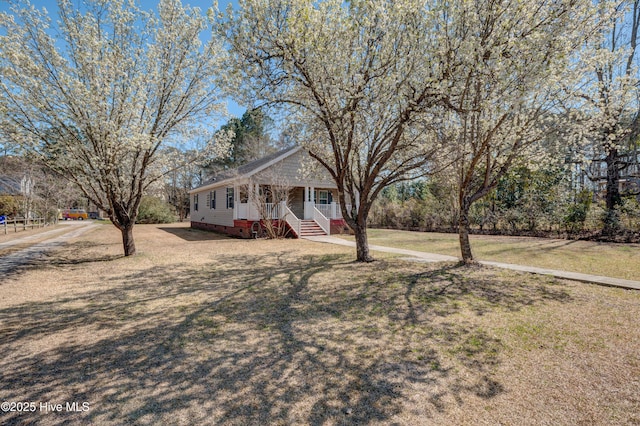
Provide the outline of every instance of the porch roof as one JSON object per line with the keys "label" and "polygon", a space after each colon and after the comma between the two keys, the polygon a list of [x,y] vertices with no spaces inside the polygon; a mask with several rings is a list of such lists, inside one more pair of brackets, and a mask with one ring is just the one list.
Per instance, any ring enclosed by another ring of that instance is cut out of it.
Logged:
{"label": "porch roof", "polygon": [[294,154],[303,148],[299,146],[293,146],[251,162],[237,168],[223,171],[217,174],[205,182],[200,186],[189,191],[190,194],[223,186],[241,179],[246,179],[259,172]]}

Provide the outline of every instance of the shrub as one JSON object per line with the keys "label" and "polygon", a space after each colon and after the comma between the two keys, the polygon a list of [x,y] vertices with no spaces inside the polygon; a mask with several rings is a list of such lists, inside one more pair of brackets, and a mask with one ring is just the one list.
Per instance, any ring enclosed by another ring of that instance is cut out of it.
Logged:
{"label": "shrub", "polygon": [[0,195],[0,213],[11,217],[17,216],[19,214],[21,207],[21,203],[23,202],[22,197],[18,196],[6,195]]}
{"label": "shrub", "polygon": [[633,197],[634,198],[629,197],[624,199],[620,209],[621,211],[621,218],[624,224],[624,226],[627,230],[636,232],[640,230],[640,203],[637,198]]}
{"label": "shrub", "polygon": [[142,198],[136,223],[145,224],[171,223],[176,221],[176,217],[171,206],[158,197],[146,196]]}
{"label": "shrub", "polygon": [[583,230],[592,202],[592,193],[586,190],[582,190],[577,194],[574,202],[568,206],[566,214],[564,218],[564,223],[568,233],[572,234]]}

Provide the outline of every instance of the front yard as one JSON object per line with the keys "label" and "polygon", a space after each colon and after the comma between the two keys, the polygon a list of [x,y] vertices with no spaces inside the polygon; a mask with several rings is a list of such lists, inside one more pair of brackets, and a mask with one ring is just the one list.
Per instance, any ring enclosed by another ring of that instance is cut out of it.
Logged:
{"label": "front yard", "polygon": [[354,249],[298,240],[272,241],[244,241],[187,229],[182,225],[136,226],[135,233],[139,256],[121,258],[120,234],[108,224],[86,234],[37,265],[0,278],[0,401],[51,402],[89,402],[88,412],[59,412],[0,413],[1,424],[265,424],[633,424],[640,422],[640,293],[500,270],[444,264],[411,263],[374,253],[382,260],[365,265],[352,262]]}
{"label": "front yard", "polygon": [[[493,261],[606,276],[632,280],[640,280],[640,244],[623,244],[588,241],[508,236],[471,235],[470,239],[474,256],[479,260]],[[458,234],[417,232],[383,229],[368,229],[369,244],[414,250],[460,257]],[[342,238],[353,240],[349,235]]]}

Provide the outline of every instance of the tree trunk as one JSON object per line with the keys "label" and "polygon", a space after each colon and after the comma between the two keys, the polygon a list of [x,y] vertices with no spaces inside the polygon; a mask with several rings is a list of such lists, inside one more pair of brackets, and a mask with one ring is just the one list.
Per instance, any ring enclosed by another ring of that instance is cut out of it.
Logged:
{"label": "tree trunk", "polygon": [[465,201],[466,202],[461,203],[459,221],[458,225],[459,235],[459,240],[461,251],[462,259],[465,264],[469,264],[474,263],[474,259],[472,253],[469,238],[469,211],[470,207],[469,203]]}
{"label": "tree trunk", "polygon": [[370,256],[367,235],[366,225],[362,227],[359,223],[354,229],[356,243],[357,255],[357,261],[362,262],[372,262],[374,259]]}
{"label": "tree trunk", "polygon": [[372,203],[363,203],[361,198],[360,206],[352,197],[351,202],[351,210],[347,210],[347,201],[344,195],[344,190],[339,187],[339,199],[344,220],[355,235],[357,258],[355,259],[359,262],[371,262],[374,260],[371,256],[369,252],[367,233],[367,217],[371,204]]}
{"label": "tree trunk", "polygon": [[607,235],[612,235],[619,231],[619,227],[618,208],[622,201],[619,189],[620,173],[617,149],[611,148],[607,154],[606,160],[607,170],[606,193],[606,216],[604,222],[604,226],[603,233]]}
{"label": "tree trunk", "polygon": [[130,256],[135,254],[136,250],[133,235],[133,224],[121,228],[122,237],[124,252],[124,256]]}

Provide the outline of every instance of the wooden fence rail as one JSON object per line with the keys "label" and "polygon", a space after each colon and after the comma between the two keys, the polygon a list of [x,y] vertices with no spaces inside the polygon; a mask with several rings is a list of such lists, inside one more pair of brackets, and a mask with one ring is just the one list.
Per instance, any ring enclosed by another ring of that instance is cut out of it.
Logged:
{"label": "wooden fence rail", "polygon": [[14,232],[18,232],[19,229],[24,231],[30,228],[39,228],[44,227],[50,224],[43,218],[26,219],[22,218],[16,218],[14,219],[4,219],[4,223],[0,224],[0,225],[4,230],[4,234],[6,235],[9,229],[13,227]]}

